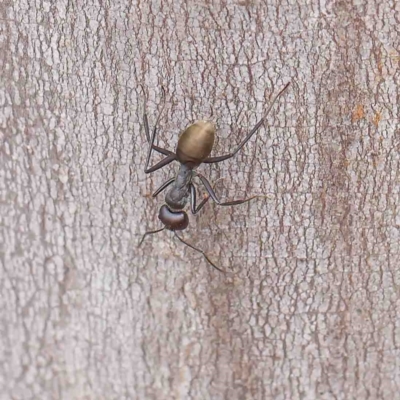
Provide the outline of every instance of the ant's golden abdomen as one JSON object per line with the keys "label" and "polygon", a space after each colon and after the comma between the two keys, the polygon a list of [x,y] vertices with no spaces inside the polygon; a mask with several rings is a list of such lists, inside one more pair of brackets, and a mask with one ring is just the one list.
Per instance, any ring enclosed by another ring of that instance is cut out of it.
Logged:
{"label": "ant's golden abdomen", "polygon": [[211,122],[205,121],[197,121],[186,129],[182,134],[179,139],[176,151],[177,159],[183,164],[190,164],[193,166],[197,166],[210,155],[214,143],[215,135],[215,127]]}

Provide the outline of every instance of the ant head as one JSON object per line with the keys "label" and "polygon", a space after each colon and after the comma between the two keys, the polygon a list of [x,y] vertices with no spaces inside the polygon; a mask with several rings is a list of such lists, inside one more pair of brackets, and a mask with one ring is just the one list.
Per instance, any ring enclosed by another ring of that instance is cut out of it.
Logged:
{"label": "ant head", "polygon": [[172,211],[167,205],[163,205],[160,209],[158,217],[164,225],[166,229],[174,231],[178,230],[182,230],[186,229],[189,223],[188,214],[184,211]]}

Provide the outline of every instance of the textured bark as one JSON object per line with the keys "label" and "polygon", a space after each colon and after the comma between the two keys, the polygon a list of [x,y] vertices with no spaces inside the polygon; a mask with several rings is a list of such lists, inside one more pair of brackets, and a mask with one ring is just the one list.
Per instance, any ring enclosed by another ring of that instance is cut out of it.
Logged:
{"label": "textured bark", "polygon": [[[0,3],[1,32],[0,51],[0,216],[1,220],[0,317],[0,398],[5,399],[390,399],[398,397],[400,381],[400,341],[399,54],[400,7],[396,0],[312,2],[290,1],[102,1],[76,0],[52,2],[17,0]],[[147,145],[141,118],[146,105],[151,127],[156,119],[163,85],[167,94],[166,110],[160,120],[158,145],[173,149],[182,130],[196,119],[211,119],[217,124],[219,138],[213,155],[232,149],[263,114],[272,96],[290,79],[293,84],[269,115],[268,122],[233,160],[199,169],[213,182],[222,177],[215,188],[222,199],[262,193],[266,198],[232,208],[222,208],[210,203],[191,223],[184,237],[205,251],[217,265],[233,273],[223,275],[212,269],[199,254],[185,247],[166,231],[146,239],[142,248],[136,246],[145,229],[158,229],[157,211],[164,199],[151,199],[150,194],[177,169],[176,163],[147,177],[143,171]]]}

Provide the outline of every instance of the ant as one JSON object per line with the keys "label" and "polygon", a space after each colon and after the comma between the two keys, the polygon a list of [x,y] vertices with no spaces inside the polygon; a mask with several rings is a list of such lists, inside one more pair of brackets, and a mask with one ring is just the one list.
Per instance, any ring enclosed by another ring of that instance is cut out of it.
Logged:
{"label": "ant", "polygon": [[[265,115],[254,127],[234,151],[224,155],[213,157],[209,157],[213,147],[215,136],[215,127],[210,121],[197,121],[186,129],[179,138],[175,153],[160,147],[154,144],[157,132],[157,126],[165,106],[165,93],[163,88],[163,105],[155,124],[151,138],[146,111],[143,117],[144,127],[149,147],[144,173],[148,174],[158,170],[176,160],[181,164],[176,176],[166,181],[152,194],[153,199],[169,186],[173,185],[165,195],[165,204],[160,207],[158,218],[163,224],[164,228],[146,232],[139,243],[139,247],[147,235],[158,233],[166,229],[172,231],[179,241],[198,252],[216,269],[221,272],[225,272],[214,264],[205,253],[180,237],[176,232],[186,229],[189,223],[188,214],[183,210],[187,203],[189,196],[191,212],[195,215],[204,207],[210,197],[220,206],[231,206],[246,203],[261,195],[256,195],[246,199],[221,202],[215,193],[209,181],[201,174],[194,170],[202,163],[209,164],[218,163],[234,157],[259,129],[264,123],[272,107],[289,86],[290,81],[274,98]],[[192,182],[193,177],[198,177],[208,193],[200,203],[196,205],[196,189]],[[152,150],[160,153],[165,156],[161,161],[149,168],[149,164]]]}

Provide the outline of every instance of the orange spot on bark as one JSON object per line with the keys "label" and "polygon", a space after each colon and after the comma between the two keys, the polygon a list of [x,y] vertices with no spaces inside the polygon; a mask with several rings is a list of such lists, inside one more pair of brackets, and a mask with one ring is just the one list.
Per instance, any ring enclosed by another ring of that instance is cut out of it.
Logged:
{"label": "orange spot on bark", "polygon": [[359,104],[360,105],[357,105],[352,114],[352,122],[356,122],[365,117],[365,113],[363,105]]}
{"label": "orange spot on bark", "polygon": [[374,117],[372,121],[376,128],[377,127],[378,127],[380,120],[381,122],[382,117],[381,112],[376,112]]}
{"label": "orange spot on bark", "polygon": [[378,63],[378,67],[379,75],[382,76],[384,63],[383,61],[379,61]]}

